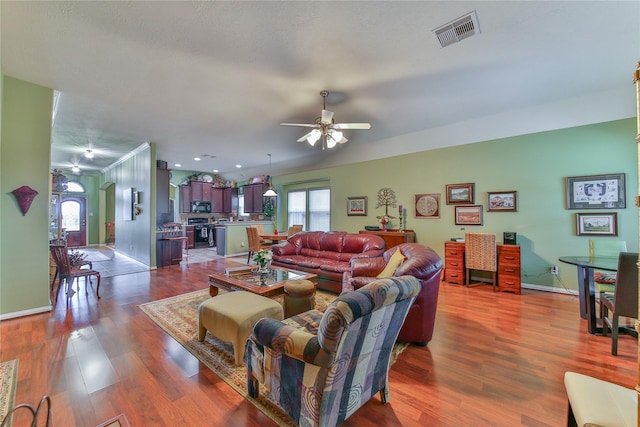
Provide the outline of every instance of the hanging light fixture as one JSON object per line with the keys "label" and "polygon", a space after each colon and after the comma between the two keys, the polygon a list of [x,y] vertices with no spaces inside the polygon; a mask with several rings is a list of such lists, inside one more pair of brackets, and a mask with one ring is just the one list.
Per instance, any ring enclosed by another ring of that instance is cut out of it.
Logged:
{"label": "hanging light fixture", "polygon": [[278,195],[277,194],[273,189],[271,185],[272,176],[271,175],[271,154],[268,154],[269,158],[269,187],[267,191],[262,195],[265,197],[275,197]]}

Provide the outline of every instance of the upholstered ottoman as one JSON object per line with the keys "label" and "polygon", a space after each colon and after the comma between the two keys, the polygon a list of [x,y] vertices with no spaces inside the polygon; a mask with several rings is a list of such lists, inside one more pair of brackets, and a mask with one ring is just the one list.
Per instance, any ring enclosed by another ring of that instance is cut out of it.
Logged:
{"label": "upholstered ottoman", "polygon": [[199,341],[204,341],[207,331],[221,340],[232,343],[234,351],[235,365],[242,365],[245,345],[246,341],[251,334],[254,325],[260,318],[273,318],[281,321],[283,317],[282,306],[274,300],[244,291],[237,291],[220,294],[201,303],[198,308],[198,319]]}
{"label": "upholstered ottoman", "polygon": [[283,301],[284,317],[288,318],[293,316],[315,308],[315,298],[316,288],[314,283],[308,280],[291,280],[284,283],[284,296]]}

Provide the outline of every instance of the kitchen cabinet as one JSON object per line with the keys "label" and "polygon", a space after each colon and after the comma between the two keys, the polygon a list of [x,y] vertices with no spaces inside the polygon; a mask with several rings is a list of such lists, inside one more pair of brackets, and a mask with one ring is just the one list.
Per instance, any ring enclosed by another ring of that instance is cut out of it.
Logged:
{"label": "kitchen cabinet", "polygon": [[170,222],[170,204],[169,200],[170,184],[170,170],[166,169],[156,168],[156,214],[157,226],[161,226],[165,222]]}
{"label": "kitchen cabinet", "polygon": [[213,213],[232,213],[235,207],[237,211],[237,188],[211,188],[211,204]]}
{"label": "kitchen cabinet", "polygon": [[195,227],[191,225],[187,225],[186,228],[187,245],[188,249],[194,249],[195,247]]}
{"label": "kitchen cabinet", "polygon": [[211,201],[211,193],[212,187],[210,183],[198,181],[191,181],[191,201]]}
{"label": "kitchen cabinet", "polygon": [[187,184],[184,184],[180,186],[181,209],[181,213],[191,213],[191,186]]}
{"label": "kitchen cabinet", "polygon": [[263,213],[264,208],[263,199],[263,194],[267,191],[268,187],[268,183],[259,183],[257,184],[251,184],[243,186],[244,194],[244,209],[245,213]]}

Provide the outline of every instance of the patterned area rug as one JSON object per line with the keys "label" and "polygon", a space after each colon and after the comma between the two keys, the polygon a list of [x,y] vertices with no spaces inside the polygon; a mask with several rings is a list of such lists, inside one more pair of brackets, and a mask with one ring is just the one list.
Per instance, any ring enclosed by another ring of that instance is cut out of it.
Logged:
{"label": "patterned area rug", "polygon": [[114,251],[110,249],[96,248],[83,248],[79,250],[79,251],[87,255],[86,256],[85,260],[93,262],[106,261],[113,259],[114,255]]}
{"label": "patterned area rug", "polygon": [[[292,419],[267,397],[261,393],[257,399],[251,398],[246,391],[246,370],[244,366],[235,367],[232,345],[207,334],[204,342],[198,342],[197,309],[200,303],[209,298],[208,289],[182,295],[148,303],[139,306],[151,319],[241,395],[251,402],[280,426],[296,426]],[[334,299],[336,295],[319,291],[316,295],[316,308],[323,309]],[[403,343],[395,345],[392,361],[406,348],[408,344]]]}
{"label": "patterned area rug", "polygon": [[[0,362],[0,422],[3,421],[7,413],[13,408],[14,404],[18,371],[18,359],[17,359],[6,362]],[[8,420],[7,426],[11,426],[12,422]]]}

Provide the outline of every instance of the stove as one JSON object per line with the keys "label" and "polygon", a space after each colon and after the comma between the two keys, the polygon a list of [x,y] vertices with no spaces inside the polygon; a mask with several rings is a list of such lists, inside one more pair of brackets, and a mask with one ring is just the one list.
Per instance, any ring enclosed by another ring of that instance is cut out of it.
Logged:
{"label": "stove", "polygon": [[214,247],[215,245],[214,229],[214,225],[209,223],[209,218],[188,218],[187,223],[194,226],[194,242],[195,248],[199,248]]}

